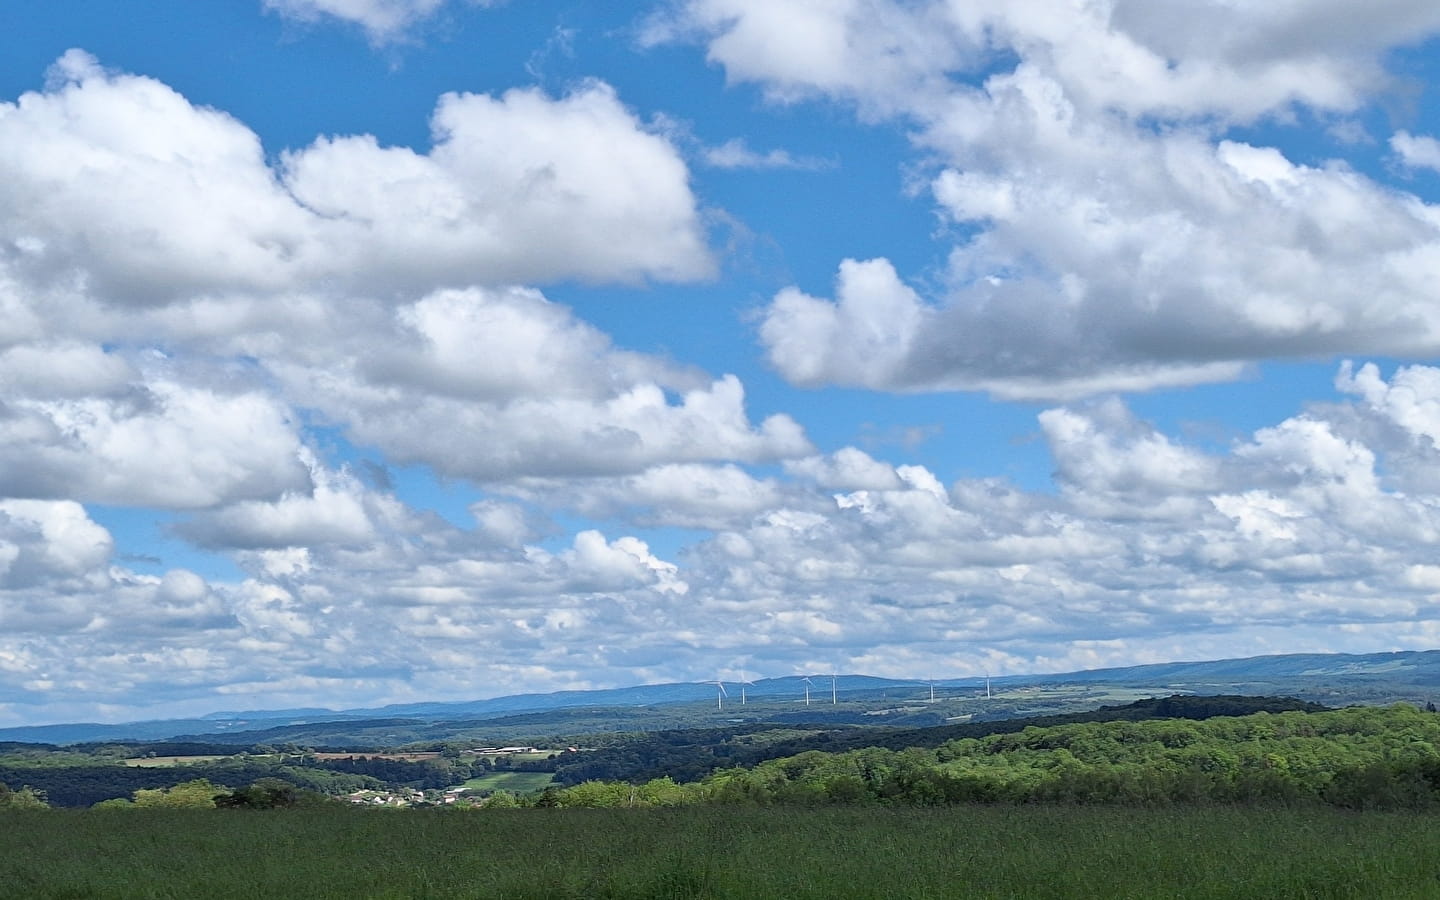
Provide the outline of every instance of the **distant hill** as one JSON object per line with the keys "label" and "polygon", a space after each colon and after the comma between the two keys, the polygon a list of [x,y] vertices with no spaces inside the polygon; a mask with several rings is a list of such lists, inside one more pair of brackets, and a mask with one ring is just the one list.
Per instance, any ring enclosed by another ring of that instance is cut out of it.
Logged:
{"label": "distant hill", "polygon": [[[1348,654],[1295,654],[1264,656],[1203,662],[1186,662],[1091,670],[1044,677],[1046,681],[1084,682],[1091,681],[1123,683],[1135,681],[1201,683],[1208,682],[1262,681],[1302,677],[1333,678],[1382,675],[1389,679],[1403,678],[1440,684],[1440,651],[1431,650],[1354,655]],[[1034,676],[1019,676],[1032,681]]]}
{"label": "distant hill", "polygon": [[[414,703],[335,711],[318,708],[213,713],[199,718],[110,724],[86,723],[0,728],[0,740],[61,744],[101,741],[156,741],[180,737],[240,744],[283,740],[335,744],[337,740],[317,738],[338,733],[369,736],[366,743],[397,730],[440,738],[447,730],[438,723],[506,722],[506,726],[521,727],[528,716],[538,723],[544,714],[572,710],[594,710],[595,716],[573,715],[576,731],[594,729],[595,718],[630,719],[621,711],[715,704],[717,690],[713,682],[643,685],[603,690],[521,694],[474,701]],[[1179,692],[1206,694],[1286,694],[1327,703],[1378,702],[1440,694],[1440,650],[1370,654],[1295,654],[1212,661],[1166,663],[1052,674],[1000,676],[990,678],[991,689],[1012,691],[1033,686],[1129,685],[1158,695]],[[814,708],[803,706],[807,684],[802,676],[760,679],[743,687],[748,698],[758,704],[791,704],[766,715],[772,721],[859,719],[864,713],[858,709],[825,711],[831,697],[831,675],[810,675],[809,692]],[[853,675],[835,675],[834,693],[848,703],[872,701],[879,705],[925,699],[932,682]],[[984,678],[934,680],[935,690],[983,695]],[[739,685],[727,681],[730,709],[734,709]]]}

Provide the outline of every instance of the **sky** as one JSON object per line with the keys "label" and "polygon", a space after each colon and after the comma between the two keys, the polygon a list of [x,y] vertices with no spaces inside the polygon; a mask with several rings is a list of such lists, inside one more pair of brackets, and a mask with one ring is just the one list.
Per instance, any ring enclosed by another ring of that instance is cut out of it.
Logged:
{"label": "sky", "polygon": [[174,717],[230,710],[473,699],[513,693],[840,671],[922,680],[1271,654],[1435,649],[1440,638],[1440,9],[1432,0],[652,0],[622,4],[543,0],[53,0],[0,7],[0,725]]}

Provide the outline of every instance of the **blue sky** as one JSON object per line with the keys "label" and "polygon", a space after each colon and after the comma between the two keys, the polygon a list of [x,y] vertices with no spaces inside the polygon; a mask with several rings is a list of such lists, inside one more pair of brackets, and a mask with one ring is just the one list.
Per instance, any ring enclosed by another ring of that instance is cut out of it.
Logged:
{"label": "blue sky", "polygon": [[0,724],[187,714],[236,707],[350,706],[662,681],[842,670],[900,677],[952,677],[1268,653],[1433,648],[1439,631],[1440,229],[1436,43],[1440,14],[1421,0],[1395,0],[1361,14],[1341,0],[1270,4],[957,0],[681,0],[636,4],[411,0],[146,0],[121,5],[62,0],[5,12],[0,23]]}

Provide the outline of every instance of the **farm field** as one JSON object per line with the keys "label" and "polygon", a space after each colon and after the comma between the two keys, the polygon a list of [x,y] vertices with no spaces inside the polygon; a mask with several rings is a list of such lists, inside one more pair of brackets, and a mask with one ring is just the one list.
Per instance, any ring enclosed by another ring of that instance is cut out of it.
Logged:
{"label": "farm field", "polygon": [[14,812],[0,818],[0,898],[395,898],[407,897],[601,898],[1087,898],[1428,898],[1436,896],[1440,851],[1429,816],[1407,813],[1349,813],[1315,807],[1146,809],[1032,805],[934,809],[738,807],[659,809],[408,810],[392,811],[328,807],[264,812],[163,810]]}
{"label": "farm field", "polygon": [[188,755],[186,756],[162,756],[129,758],[124,760],[124,764],[131,767],[148,768],[168,767],[206,763],[228,758],[222,755]]}
{"label": "farm field", "polygon": [[462,785],[466,790],[491,792],[501,790],[519,793],[525,793],[542,790],[553,782],[553,774],[545,772],[497,772],[468,780]]}

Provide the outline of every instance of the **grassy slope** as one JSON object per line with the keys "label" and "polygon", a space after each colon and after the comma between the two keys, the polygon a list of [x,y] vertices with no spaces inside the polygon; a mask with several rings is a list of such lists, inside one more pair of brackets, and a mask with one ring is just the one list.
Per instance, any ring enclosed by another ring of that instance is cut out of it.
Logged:
{"label": "grassy slope", "polygon": [[462,785],[468,790],[491,791],[505,790],[518,793],[525,793],[541,790],[552,783],[553,777],[550,773],[510,772],[495,772],[476,778],[470,779]]}
{"label": "grassy slope", "polygon": [[1344,814],[1322,809],[1226,808],[1166,810],[1029,806],[906,810],[867,808],[725,808],[650,810],[373,811],[337,808],[262,813],[186,811],[46,811],[0,817],[0,898],[377,898],[381,897],[628,898],[1028,898],[1091,897],[1126,898],[1391,898],[1436,896],[1440,854],[1429,817],[1403,814]]}

